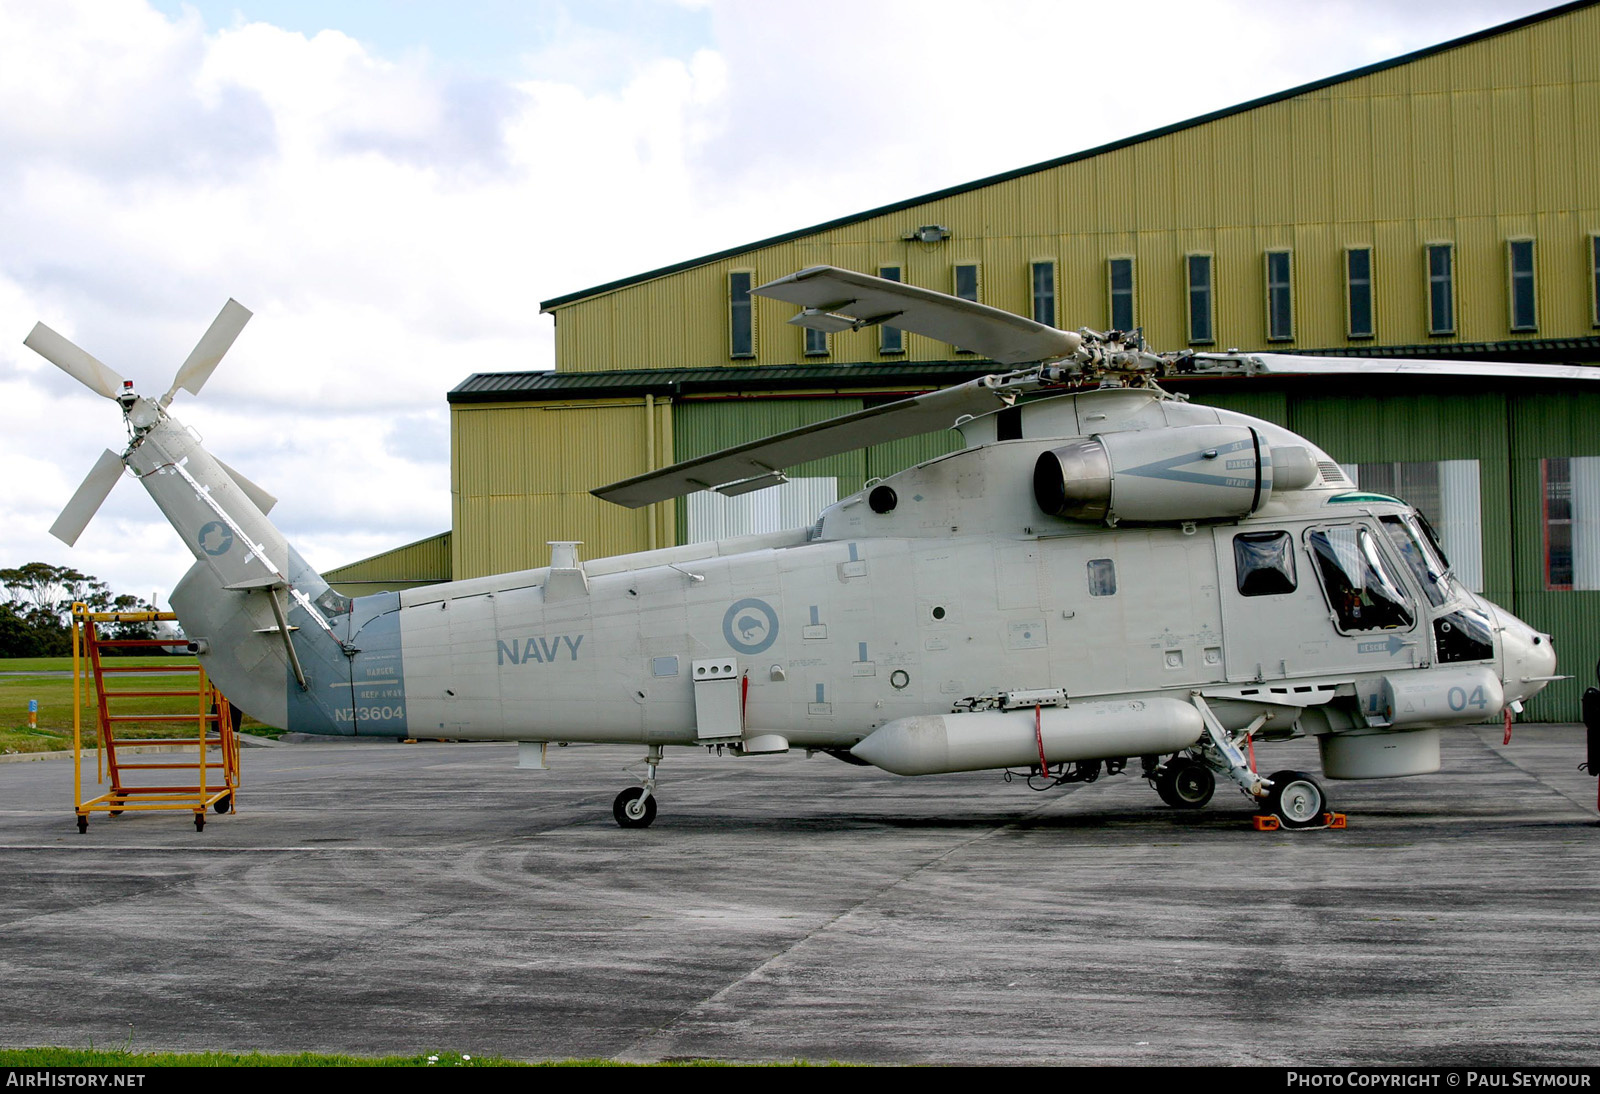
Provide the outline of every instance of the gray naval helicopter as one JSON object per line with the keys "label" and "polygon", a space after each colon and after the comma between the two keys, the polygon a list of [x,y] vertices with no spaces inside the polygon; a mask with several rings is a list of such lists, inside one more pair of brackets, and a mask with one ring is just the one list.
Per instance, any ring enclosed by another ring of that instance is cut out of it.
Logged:
{"label": "gray naval helicopter", "polygon": [[1283,427],[1239,413],[1195,405],[1158,387],[1160,378],[1193,373],[1424,373],[1594,378],[1583,368],[1358,360],[1263,354],[1150,353],[1137,332],[1068,332],[930,290],[825,266],[805,269],[754,291],[801,307],[791,322],[829,332],[886,323],[966,348],[1013,369],[701,457],[593,491],[631,508],[709,488],[733,496],[785,482],[784,469],[830,454],[953,427],[966,447],[876,482],[826,508],[811,527],[584,561],[573,543],[554,543],[549,567],[349,599],[332,590],[267,518],[275,499],[214,456],[167,409],[179,387],[197,394],[251,314],[230,300],[159,400],[141,394],[105,365],[40,323],[25,344],[121,407],[130,440],[124,452],[106,451],[51,530],[73,544],[125,469],[142,482],[197,560],[170,596],[193,650],[230,701],[266,724],[306,733],[519,741],[523,766],[542,767],[549,741],[645,745],[647,778],[617,795],[612,813],[621,827],[649,826],[658,811],[657,767],[668,744],[757,756],[802,749],[908,776],[993,769],[1025,775],[1035,789],[1122,773],[1134,759],[1163,801],[1178,810],[1205,806],[1221,777],[1288,828],[1330,823],[1326,791],[1311,773],[1256,770],[1254,744],[1314,735],[1326,779],[1394,778],[1438,770],[1441,728],[1505,717],[1557,676],[1550,638],[1461,585],[1424,519],[1403,500],[1357,489],[1328,454]]}

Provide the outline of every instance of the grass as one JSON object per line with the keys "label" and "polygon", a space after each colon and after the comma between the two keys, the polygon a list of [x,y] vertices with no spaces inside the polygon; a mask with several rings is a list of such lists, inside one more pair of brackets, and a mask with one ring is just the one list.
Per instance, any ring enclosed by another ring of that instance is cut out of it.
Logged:
{"label": "grass", "polygon": [[[69,657],[0,659],[0,673],[26,673],[31,675],[0,675],[0,753],[61,751],[71,749],[73,720],[73,682],[70,676],[47,675],[71,672],[73,658]],[[191,686],[193,675],[153,676],[127,676],[112,674],[105,677],[108,695],[119,691],[178,690]],[[188,714],[196,710],[194,698],[145,698],[111,701],[112,713]],[[118,740],[149,739],[194,736],[194,724],[171,723],[129,724],[119,727]],[[107,664],[118,666],[153,666],[193,664],[193,660],[177,655],[107,659]],[[95,723],[95,700],[92,687],[86,687],[83,730],[85,747],[94,747],[98,742]],[[28,727],[28,700],[38,701],[37,728]],[[258,731],[270,736],[279,734],[247,719],[245,732]]]}
{"label": "grass", "polygon": [[[190,1053],[161,1052],[139,1053],[123,1050],[50,1048],[0,1049],[0,1068],[40,1068],[95,1067],[129,1069],[164,1067],[501,1067],[618,1067],[637,1066],[604,1059],[575,1059],[529,1062],[496,1057],[454,1053],[431,1053],[408,1056],[366,1057],[334,1054]],[[656,1066],[737,1066],[722,1061],[704,1060],[672,1060]],[[813,1066],[804,1060],[772,1062],[760,1066]]]}

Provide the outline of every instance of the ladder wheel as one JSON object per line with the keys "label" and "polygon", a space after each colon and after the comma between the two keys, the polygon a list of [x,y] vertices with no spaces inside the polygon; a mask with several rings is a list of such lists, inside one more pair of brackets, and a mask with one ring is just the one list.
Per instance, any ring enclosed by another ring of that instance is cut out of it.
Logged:
{"label": "ladder wheel", "polygon": [[76,819],[77,826],[79,833],[86,833],[88,825],[88,819],[86,815],[79,814]]}
{"label": "ladder wheel", "polygon": [[195,828],[197,832],[203,831],[205,824],[205,816],[203,812],[198,812],[195,816],[194,820]]}
{"label": "ladder wheel", "polygon": [[214,804],[214,811],[218,814],[225,814],[231,812],[233,800],[230,793],[217,800]]}

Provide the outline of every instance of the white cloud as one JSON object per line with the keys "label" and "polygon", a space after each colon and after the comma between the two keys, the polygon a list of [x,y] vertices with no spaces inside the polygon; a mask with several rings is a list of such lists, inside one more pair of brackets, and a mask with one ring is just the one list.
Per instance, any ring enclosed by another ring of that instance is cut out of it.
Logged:
{"label": "white cloud", "polygon": [[19,345],[41,318],[150,390],[158,392],[229,294],[257,313],[202,397],[174,404],[220,456],[282,499],[274,515],[312,563],[327,568],[449,527],[446,391],[472,372],[550,367],[553,335],[536,302],[603,281],[1107,141],[1470,31],[1534,8],[1513,3],[1386,5],[1165,4],[1139,0],[1116,5],[815,0],[802,6],[707,1],[692,23],[704,41],[662,45],[674,8],[654,8],[634,26],[585,23],[586,8],[529,44],[521,81],[478,78],[430,64],[427,43],[385,56],[337,29],[308,36],[256,21],[209,28],[192,12],[169,20],[138,0],[0,0],[0,390],[9,423],[0,434],[0,564],[45,560],[74,565],[131,592],[168,591],[190,560],[140,489],[125,481],[73,551],[44,532],[101,449],[122,439],[117,413]]}

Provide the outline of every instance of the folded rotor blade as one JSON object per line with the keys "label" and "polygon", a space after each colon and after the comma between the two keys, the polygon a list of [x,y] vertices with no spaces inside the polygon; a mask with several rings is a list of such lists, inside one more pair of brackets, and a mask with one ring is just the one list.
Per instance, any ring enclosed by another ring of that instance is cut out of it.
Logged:
{"label": "folded rotor blade", "polygon": [[276,503],[276,498],[227,464],[219,458],[217,462],[252,503],[264,514],[269,513]]}
{"label": "folded rotor blade", "polygon": [[106,449],[50,529],[50,533],[71,547],[75,543],[119,479],[124,467],[121,455]]}
{"label": "folded rotor blade", "polygon": [[92,390],[114,400],[122,389],[122,378],[103,363],[41,322],[32,329],[24,344]]}
{"label": "folded rotor blade", "polygon": [[166,406],[180,387],[197,395],[252,315],[250,311],[236,301],[230,298],[175,375],[172,385],[161,400],[161,405]]}

